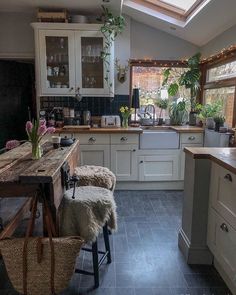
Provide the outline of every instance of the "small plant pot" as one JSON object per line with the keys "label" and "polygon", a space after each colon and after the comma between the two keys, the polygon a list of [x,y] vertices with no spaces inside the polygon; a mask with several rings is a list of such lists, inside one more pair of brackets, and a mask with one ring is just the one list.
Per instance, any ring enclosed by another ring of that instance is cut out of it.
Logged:
{"label": "small plant pot", "polygon": [[196,126],[197,117],[197,113],[193,111],[192,110],[189,114],[189,125],[192,126]]}
{"label": "small plant pot", "polygon": [[158,120],[158,124],[159,126],[163,125],[164,120],[162,119],[164,118],[159,118]]}
{"label": "small plant pot", "polygon": [[221,131],[220,130],[220,127],[223,127],[224,125],[224,124],[217,122],[215,122],[215,126],[214,130],[217,132]]}
{"label": "small plant pot", "polygon": [[206,119],[206,128],[210,129],[214,129],[215,127],[215,123],[213,118],[211,117],[207,118]]}

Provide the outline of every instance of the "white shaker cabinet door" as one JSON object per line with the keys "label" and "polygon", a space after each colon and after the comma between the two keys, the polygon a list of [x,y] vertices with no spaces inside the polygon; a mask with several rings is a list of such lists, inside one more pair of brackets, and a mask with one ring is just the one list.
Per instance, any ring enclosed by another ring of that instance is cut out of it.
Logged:
{"label": "white shaker cabinet door", "polygon": [[92,165],[105,167],[110,168],[110,146],[108,145],[99,145],[95,144],[97,145],[80,145],[80,155],[79,164],[80,166],[85,165]]}
{"label": "white shaker cabinet door", "polygon": [[138,145],[132,145],[127,144],[123,145],[111,145],[111,169],[116,176],[118,181],[124,181],[137,180],[137,156],[136,154],[138,149]]}

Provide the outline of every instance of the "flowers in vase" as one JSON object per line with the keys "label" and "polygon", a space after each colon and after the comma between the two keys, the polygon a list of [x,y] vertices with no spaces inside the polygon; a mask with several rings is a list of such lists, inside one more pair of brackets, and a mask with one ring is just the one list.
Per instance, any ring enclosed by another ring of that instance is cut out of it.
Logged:
{"label": "flowers in vase", "polygon": [[122,126],[126,128],[128,127],[128,120],[132,112],[132,109],[127,106],[121,106],[120,109],[121,114],[122,118]]}
{"label": "flowers in vase", "polygon": [[40,141],[42,140],[43,136],[47,134],[51,134],[55,132],[55,128],[53,127],[47,127],[46,125],[46,121],[44,120],[34,120],[33,122],[29,121],[26,122],[26,130],[28,137],[28,138],[32,145],[32,158],[34,159],[38,159],[40,158],[42,153],[41,154]]}

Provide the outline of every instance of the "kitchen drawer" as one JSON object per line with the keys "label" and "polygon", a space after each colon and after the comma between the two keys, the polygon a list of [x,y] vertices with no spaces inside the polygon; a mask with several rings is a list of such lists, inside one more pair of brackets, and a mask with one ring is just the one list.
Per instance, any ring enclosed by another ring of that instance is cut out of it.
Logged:
{"label": "kitchen drawer", "polygon": [[137,134],[124,134],[120,133],[122,134],[111,134],[111,144],[139,144],[139,135]]}
{"label": "kitchen drawer", "polygon": [[212,163],[211,182],[210,191],[210,195],[211,205],[220,215],[236,229],[236,175],[230,172],[226,169],[218,165],[219,164]]}
{"label": "kitchen drawer", "polygon": [[228,224],[226,220],[219,215],[214,209],[210,208],[209,212],[208,227],[207,242],[208,246],[214,255],[220,265],[224,270],[236,287],[235,276],[236,278],[236,257],[235,253],[236,245],[236,231]]}
{"label": "kitchen drawer", "polygon": [[97,144],[103,145],[107,144],[110,144],[110,135],[108,134],[99,134],[87,133],[85,134],[75,134],[75,137],[79,139],[81,145],[82,144],[92,144],[90,145]]}
{"label": "kitchen drawer", "polygon": [[190,144],[197,143],[203,143],[203,133],[185,133],[181,134],[181,143],[192,143]]}

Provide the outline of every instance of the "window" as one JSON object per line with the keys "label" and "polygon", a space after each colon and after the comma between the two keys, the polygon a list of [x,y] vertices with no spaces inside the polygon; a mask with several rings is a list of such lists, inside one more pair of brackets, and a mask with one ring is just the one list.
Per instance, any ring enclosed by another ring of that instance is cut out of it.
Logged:
{"label": "window", "polygon": [[233,61],[219,66],[217,67],[212,68],[207,71],[207,82],[211,82],[216,81],[227,79],[234,77],[236,77],[236,61]]}
{"label": "window", "polygon": [[223,108],[222,113],[225,117],[226,123],[229,127],[234,127],[236,123],[236,102],[235,98],[236,94],[235,92],[236,82],[236,60],[230,61],[226,59],[224,62],[220,62],[206,69],[206,79],[204,88],[203,99],[203,103],[210,103],[219,99],[223,101]]}
{"label": "window", "polygon": [[[169,99],[169,100],[181,98],[189,98],[189,90],[187,90],[182,86],[179,92],[175,97],[169,97],[168,92],[166,88],[162,86],[163,80],[164,80],[163,71],[167,68],[171,67],[174,73],[177,75],[181,74],[186,69],[184,66],[180,67],[179,65],[175,67],[175,66],[171,61],[163,65],[154,65],[159,62],[152,61],[147,64],[143,63],[142,62],[140,66],[138,61],[134,64],[136,65],[132,65],[132,83],[131,85],[132,89],[136,87],[140,88],[140,114],[145,113],[145,109],[147,105],[154,105],[155,109],[156,117],[158,117],[161,111],[156,105],[156,103],[159,98],[164,99]],[[168,110],[162,110],[162,116],[164,119],[169,117]],[[170,79],[171,82],[171,76]]]}

